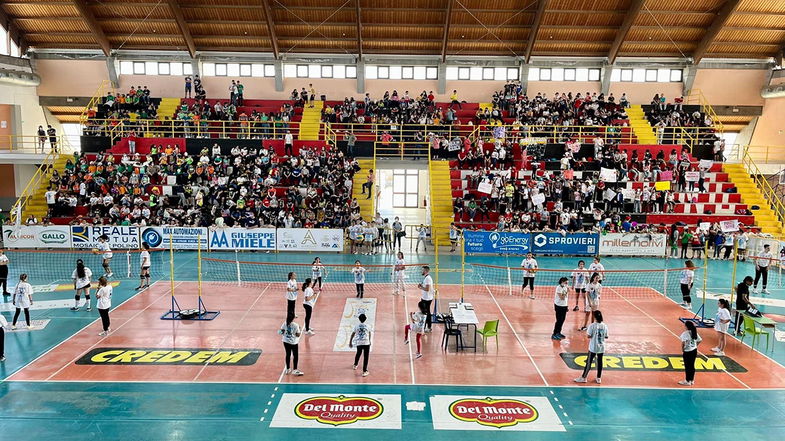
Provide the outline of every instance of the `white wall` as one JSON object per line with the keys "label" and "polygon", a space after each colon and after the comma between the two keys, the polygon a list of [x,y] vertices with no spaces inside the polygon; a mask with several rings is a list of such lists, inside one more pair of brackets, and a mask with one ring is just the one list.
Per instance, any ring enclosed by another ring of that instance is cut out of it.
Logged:
{"label": "white wall", "polygon": [[46,109],[39,105],[39,102],[36,87],[4,84],[0,81],[0,104],[7,104],[16,106],[21,110],[16,114],[20,117],[15,122],[17,129],[15,135],[34,136],[39,125],[45,126],[50,123],[59,133],[62,133],[62,128],[58,120],[49,113]]}
{"label": "white wall", "polygon": [[36,172],[38,166],[29,164],[14,164],[14,171],[15,189],[16,197],[20,197],[25,188]]}

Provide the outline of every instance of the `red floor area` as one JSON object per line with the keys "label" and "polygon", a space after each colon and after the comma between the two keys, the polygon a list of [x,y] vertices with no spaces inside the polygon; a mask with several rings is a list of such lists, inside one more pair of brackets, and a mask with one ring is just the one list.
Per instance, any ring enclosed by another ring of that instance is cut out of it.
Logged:
{"label": "red floor area", "polygon": [[[159,318],[170,306],[169,285],[159,283],[110,312],[113,332],[107,337],[99,337],[100,321],[84,329],[12,376],[9,380],[55,381],[134,381],[275,382],[498,385],[570,385],[580,371],[568,368],[560,353],[585,353],[588,340],[576,329],[582,324],[583,312],[569,312],[563,333],[568,337],[559,343],[550,339],[553,323],[552,287],[537,287],[537,300],[509,294],[503,289],[468,288],[465,300],[473,304],[480,321],[500,319],[498,347],[492,339],[486,351],[455,353],[453,345],[446,353],[441,349],[442,327],[434,324],[434,332],[424,336],[423,359],[413,359],[414,345],[403,344],[403,331],[408,311],[415,310],[419,295],[411,285],[408,297],[392,297],[389,286],[367,284],[366,297],[377,297],[376,323],[369,378],[352,369],[353,353],[332,351],[347,297],[354,296],[354,285],[327,284],[315,308],[312,325],[318,334],[303,337],[300,343],[300,369],[306,373],[303,377],[283,376],[283,348],[277,330],[285,317],[285,302],[282,282],[239,287],[225,284],[204,284],[205,300],[208,307],[222,312],[214,321],[164,321]],[[607,353],[643,355],[681,354],[677,336],[684,329],[678,319],[686,311],[654,292],[622,297],[610,288],[603,293],[602,309],[610,329]],[[263,351],[256,363],[246,366],[209,364],[183,365],[135,364],[115,365],[87,365],[75,363],[86,353],[99,348],[216,349],[257,349]],[[785,388],[785,368],[731,338],[725,354],[747,369],[747,373],[707,372],[698,374],[696,386],[711,388]],[[603,385],[641,387],[675,387],[683,372],[640,371],[632,361],[629,370],[605,370]],[[177,300],[184,307],[196,304],[195,283],[186,282],[176,285]],[[702,352],[707,353],[718,342],[714,330],[702,329]],[[441,299],[458,299],[459,286],[441,285]],[[298,301],[299,324],[305,315]]]}

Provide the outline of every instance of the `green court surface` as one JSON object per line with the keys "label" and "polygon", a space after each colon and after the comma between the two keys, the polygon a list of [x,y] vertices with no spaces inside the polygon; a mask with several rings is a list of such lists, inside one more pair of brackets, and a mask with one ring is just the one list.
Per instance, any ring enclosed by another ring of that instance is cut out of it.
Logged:
{"label": "green court surface", "polygon": [[[551,387],[348,384],[168,383],[166,377],[157,382],[45,382],[3,381],[0,385],[0,434],[38,440],[269,440],[317,435],[322,440],[340,440],[420,438],[444,440],[473,440],[492,432],[494,439],[518,440],[525,436],[535,439],[626,440],[702,439],[723,440],[771,440],[785,437],[785,390],[659,389],[561,386]],[[292,415],[288,402],[302,395],[337,397],[393,397],[398,409],[387,408],[401,428],[375,429],[372,422],[358,430],[303,418],[294,428],[275,427],[274,415]],[[434,397],[456,400],[473,397],[537,399],[538,415],[543,420],[552,413],[558,431],[519,432],[522,424],[498,427],[463,421],[471,426],[449,426],[437,428],[444,420],[443,409],[432,406]],[[72,312],[65,306],[31,311],[33,320],[50,320],[42,330],[5,332],[6,361],[0,365],[0,377],[5,379],[98,319],[97,310]],[[83,257],[96,273],[101,269],[96,257],[84,254],[25,255],[11,252],[13,278],[21,271],[29,273],[32,285],[69,285],[73,260]],[[681,260],[633,258],[603,258],[606,270],[642,270],[682,267]],[[733,262],[710,261],[707,285],[709,294],[730,294]],[[467,256],[466,282],[468,286],[492,282],[477,278],[470,263],[517,267],[521,258]],[[239,261],[311,264],[314,254],[276,254],[248,253],[239,255]],[[192,281],[198,279],[196,253],[176,252],[173,264],[176,281]],[[769,283],[768,304],[760,308],[774,317],[785,316],[785,288],[780,288],[779,275],[775,273]],[[461,256],[443,253],[439,257],[439,284],[460,283]],[[358,257],[367,265],[391,265],[392,256],[321,255],[324,264],[353,264]],[[114,269],[120,283],[114,290],[113,308],[134,297],[137,279]],[[169,253],[155,253],[153,259],[153,280],[169,281]],[[541,268],[567,271],[575,268],[578,258],[539,258]],[[203,280],[233,282],[234,273],[205,265]],[[36,301],[72,301],[72,290],[62,289],[36,295]],[[282,283],[289,269],[281,264],[274,271],[244,276]],[[777,341],[767,355],[780,363],[785,363],[785,344]],[[433,255],[407,256],[407,264],[434,263]],[[205,257],[234,261],[236,253],[209,253]],[[627,274],[630,286],[647,286],[646,279]],[[754,274],[751,264],[740,263],[736,275]],[[705,312],[712,317],[716,309],[714,299],[709,301]],[[122,253],[117,253],[114,264],[121,267]],[[667,295],[676,301],[679,293],[667,291]],[[2,312],[10,322],[11,312]]]}

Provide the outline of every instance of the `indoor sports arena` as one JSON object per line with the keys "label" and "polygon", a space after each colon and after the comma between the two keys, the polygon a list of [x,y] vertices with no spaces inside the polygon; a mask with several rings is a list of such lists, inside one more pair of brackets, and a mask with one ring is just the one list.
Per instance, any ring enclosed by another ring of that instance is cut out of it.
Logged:
{"label": "indoor sports arena", "polygon": [[0,4],[0,427],[3,439],[58,440],[274,440],[304,438],[347,441],[409,439],[468,441],[487,436],[500,440],[728,440],[785,439],[785,2],[774,0],[493,0],[4,0]]}

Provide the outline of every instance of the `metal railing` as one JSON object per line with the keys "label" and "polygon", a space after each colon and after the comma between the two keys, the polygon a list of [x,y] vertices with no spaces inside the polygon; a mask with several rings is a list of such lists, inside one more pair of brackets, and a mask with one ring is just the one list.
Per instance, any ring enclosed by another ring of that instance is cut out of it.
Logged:
{"label": "metal railing", "polygon": [[83,110],[80,116],[80,121],[84,123],[84,122],[88,120],[88,114],[91,109],[96,109],[103,101],[110,91],[114,95],[116,95],[116,92],[112,85],[111,81],[107,80],[103,80]]}
{"label": "metal railing", "polygon": [[428,141],[410,142],[391,142],[375,141],[374,146],[375,156],[380,158],[393,159],[398,159],[402,160],[407,159],[416,159],[423,158],[429,154],[430,145]]}
{"label": "metal railing", "polygon": [[749,153],[748,148],[745,147],[741,162],[755,184],[760,190],[765,199],[770,205],[772,209],[775,213],[780,223],[785,225],[785,205],[774,190]]}
{"label": "metal railing", "polygon": [[[42,185],[49,180],[54,169],[53,165],[57,160],[64,153],[51,150],[42,161],[33,176],[25,187],[20,196],[10,210],[10,219],[12,223],[21,222],[22,218],[16,219],[20,216],[23,216],[23,212],[30,201]],[[66,147],[71,150],[70,143]],[[66,139],[64,143],[69,143]]]}
{"label": "metal railing", "polygon": [[59,135],[55,136],[55,142],[53,146],[49,136],[40,137],[36,135],[0,135],[0,152],[22,153],[43,154],[56,148],[62,153],[71,153],[71,148],[65,135]]}
{"label": "metal railing", "polygon": [[[728,161],[742,162],[746,155],[757,164],[785,164],[785,146],[761,145],[755,145],[741,146],[735,145],[730,148],[730,152],[727,156]],[[726,152],[729,150],[726,145]]]}
{"label": "metal railing", "polygon": [[700,105],[701,111],[709,116],[712,120],[713,126],[720,135],[724,133],[724,127],[715,111],[700,89],[691,89],[688,93],[687,98],[685,96],[686,104]]}

